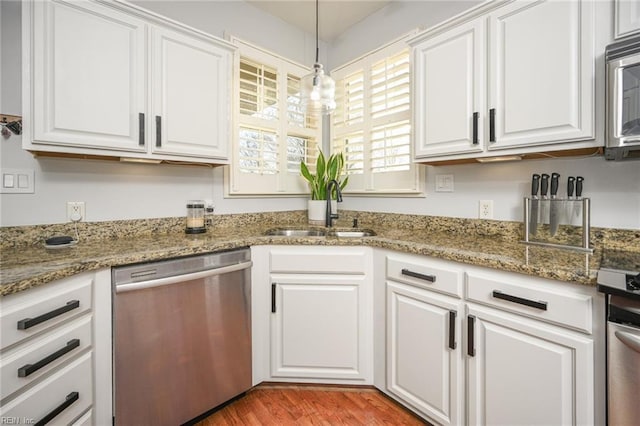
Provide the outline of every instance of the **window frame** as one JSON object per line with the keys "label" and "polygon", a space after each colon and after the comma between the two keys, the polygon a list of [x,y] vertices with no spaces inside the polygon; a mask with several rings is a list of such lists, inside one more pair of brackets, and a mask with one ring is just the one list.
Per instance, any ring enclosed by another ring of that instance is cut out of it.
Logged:
{"label": "window frame", "polygon": [[[288,105],[289,76],[300,78],[311,72],[310,68],[235,36],[229,36],[230,42],[237,46],[233,59],[232,122],[232,146],[229,165],[225,167],[224,198],[231,198],[305,197],[309,195],[309,189],[306,181],[299,172],[295,173],[288,170],[287,141],[288,136],[314,138],[315,142],[314,150],[323,149],[323,126],[321,117],[317,118],[315,129],[297,126],[289,124]],[[277,83],[279,120],[267,120],[240,114],[240,68],[241,56],[277,70]],[[278,172],[274,174],[246,174],[241,171],[240,162],[240,130],[243,127],[275,132],[278,140]]]}
{"label": "window frame", "polygon": [[418,32],[415,30],[332,70],[331,75],[339,85],[341,80],[362,72],[363,76],[363,114],[362,121],[350,124],[345,124],[338,128],[335,123],[336,116],[331,116],[329,141],[332,153],[337,148],[336,139],[342,135],[353,135],[361,133],[364,139],[363,166],[363,174],[349,174],[349,183],[342,193],[352,196],[383,197],[425,197],[425,166],[413,161],[413,154],[414,148],[411,136],[412,128],[409,133],[409,170],[398,172],[380,172],[374,173],[371,168],[372,154],[373,149],[371,137],[374,129],[403,121],[412,122],[411,111],[413,103],[411,91],[413,77],[410,50],[409,51],[409,98],[409,108],[404,111],[392,113],[386,116],[375,119],[371,118],[371,105],[372,101],[371,84],[371,67],[385,58],[391,58],[397,55],[404,49],[410,49],[406,41]]}

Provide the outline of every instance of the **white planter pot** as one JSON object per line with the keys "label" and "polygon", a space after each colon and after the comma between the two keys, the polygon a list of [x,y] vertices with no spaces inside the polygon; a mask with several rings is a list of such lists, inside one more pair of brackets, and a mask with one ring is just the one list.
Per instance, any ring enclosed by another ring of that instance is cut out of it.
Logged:
{"label": "white planter pot", "polygon": [[[326,214],[326,200],[308,200],[308,221],[309,225],[318,226],[326,226],[325,222]],[[337,201],[332,199],[331,203],[332,209],[332,213],[337,213]]]}

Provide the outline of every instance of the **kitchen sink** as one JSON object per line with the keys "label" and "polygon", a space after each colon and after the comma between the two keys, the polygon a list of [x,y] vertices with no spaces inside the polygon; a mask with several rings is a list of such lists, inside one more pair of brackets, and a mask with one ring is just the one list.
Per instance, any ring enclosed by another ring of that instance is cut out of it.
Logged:
{"label": "kitchen sink", "polygon": [[331,231],[326,235],[333,236],[341,238],[358,238],[371,236],[375,236],[377,234],[373,231],[368,229],[361,230],[343,230]]}
{"label": "kitchen sink", "polygon": [[343,238],[358,238],[371,236],[375,236],[376,234],[373,230],[367,229],[356,229],[340,230],[312,229],[290,228],[274,228],[266,231],[264,235],[271,236],[304,237],[321,237],[325,236]]}
{"label": "kitchen sink", "polygon": [[270,229],[265,232],[265,235],[270,236],[277,236],[300,237],[310,237],[325,236],[326,234],[325,230],[321,229],[300,229],[278,228],[273,228],[275,229]]}

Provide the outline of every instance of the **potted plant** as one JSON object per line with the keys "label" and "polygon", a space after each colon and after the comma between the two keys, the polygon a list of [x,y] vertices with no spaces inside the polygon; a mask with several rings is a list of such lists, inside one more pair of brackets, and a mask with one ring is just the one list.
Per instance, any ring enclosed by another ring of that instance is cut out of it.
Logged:
{"label": "potted plant", "polygon": [[[332,180],[337,180],[341,191],[348,184],[348,176],[342,178],[344,167],[344,157],[342,153],[335,153],[329,156],[328,161],[325,157],[321,150],[316,161],[315,174],[311,173],[308,166],[302,161],[300,166],[302,175],[308,182],[311,192],[311,198],[308,202],[308,213],[309,223],[313,225],[325,226],[325,221],[326,201],[328,197],[327,190],[327,183]],[[330,196],[331,200],[336,199],[335,189]],[[335,212],[337,208],[337,204],[331,209]]]}

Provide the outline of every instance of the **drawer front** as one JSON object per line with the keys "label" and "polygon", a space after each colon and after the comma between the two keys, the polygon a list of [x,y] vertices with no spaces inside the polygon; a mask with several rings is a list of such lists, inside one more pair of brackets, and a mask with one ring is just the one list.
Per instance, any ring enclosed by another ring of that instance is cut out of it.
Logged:
{"label": "drawer front", "polygon": [[426,257],[422,258],[409,258],[391,255],[388,255],[386,259],[386,270],[387,279],[408,284],[414,286],[439,292],[457,297],[462,297],[462,290],[463,274],[461,270],[449,266],[440,261]]}
{"label": "drawer front", "polygon": [[467,300],[508,311],[564,326],[588,333],[592,333],[592,297],[587,295],[536,287],[536,282],[526,277],[521,278],[514,277],[512,282],[505,279],[497,279],[477,273],[467,273]]}
{"label": "drawer front", "polygon": [[58,411],[60,412],[50,420],[49,424],[55,425],[70,424],[78,418],[90,408],[93,400],[92,388],[91,351],[59,370],[0,408],[0,415],[4,418],[19,419],[25,424],[33,424],[42,420]]}
{"label": "drawer front", "polygon": [[40,333],[65,320],[91,309],[92,295],[93,274],[83,274],[78,276],[61,280],[0,299],[0,347],[4,349]]}
{"label": "drawer front", "polygon": [[270,272],[277,272],[304,273],[330,273],[353,274],[364,274],[367,270],[365,249],[350,247],[287,247],[285,248],[275,248],[270,251]]}
{"label": "drawer front", "polygon": [[88,411],[73,423],[73,426],[90,426],[94,424],[93,417],[93,410],[91,409]]}
{"label": "drawer front", "polygon": [[91,346],[92,335],[91,326],[91,316],[86,315],[51,331],[27,343],[4,355],[0,361],[0,377],[2,381],[1,398],[4,398],[59,366]]}

